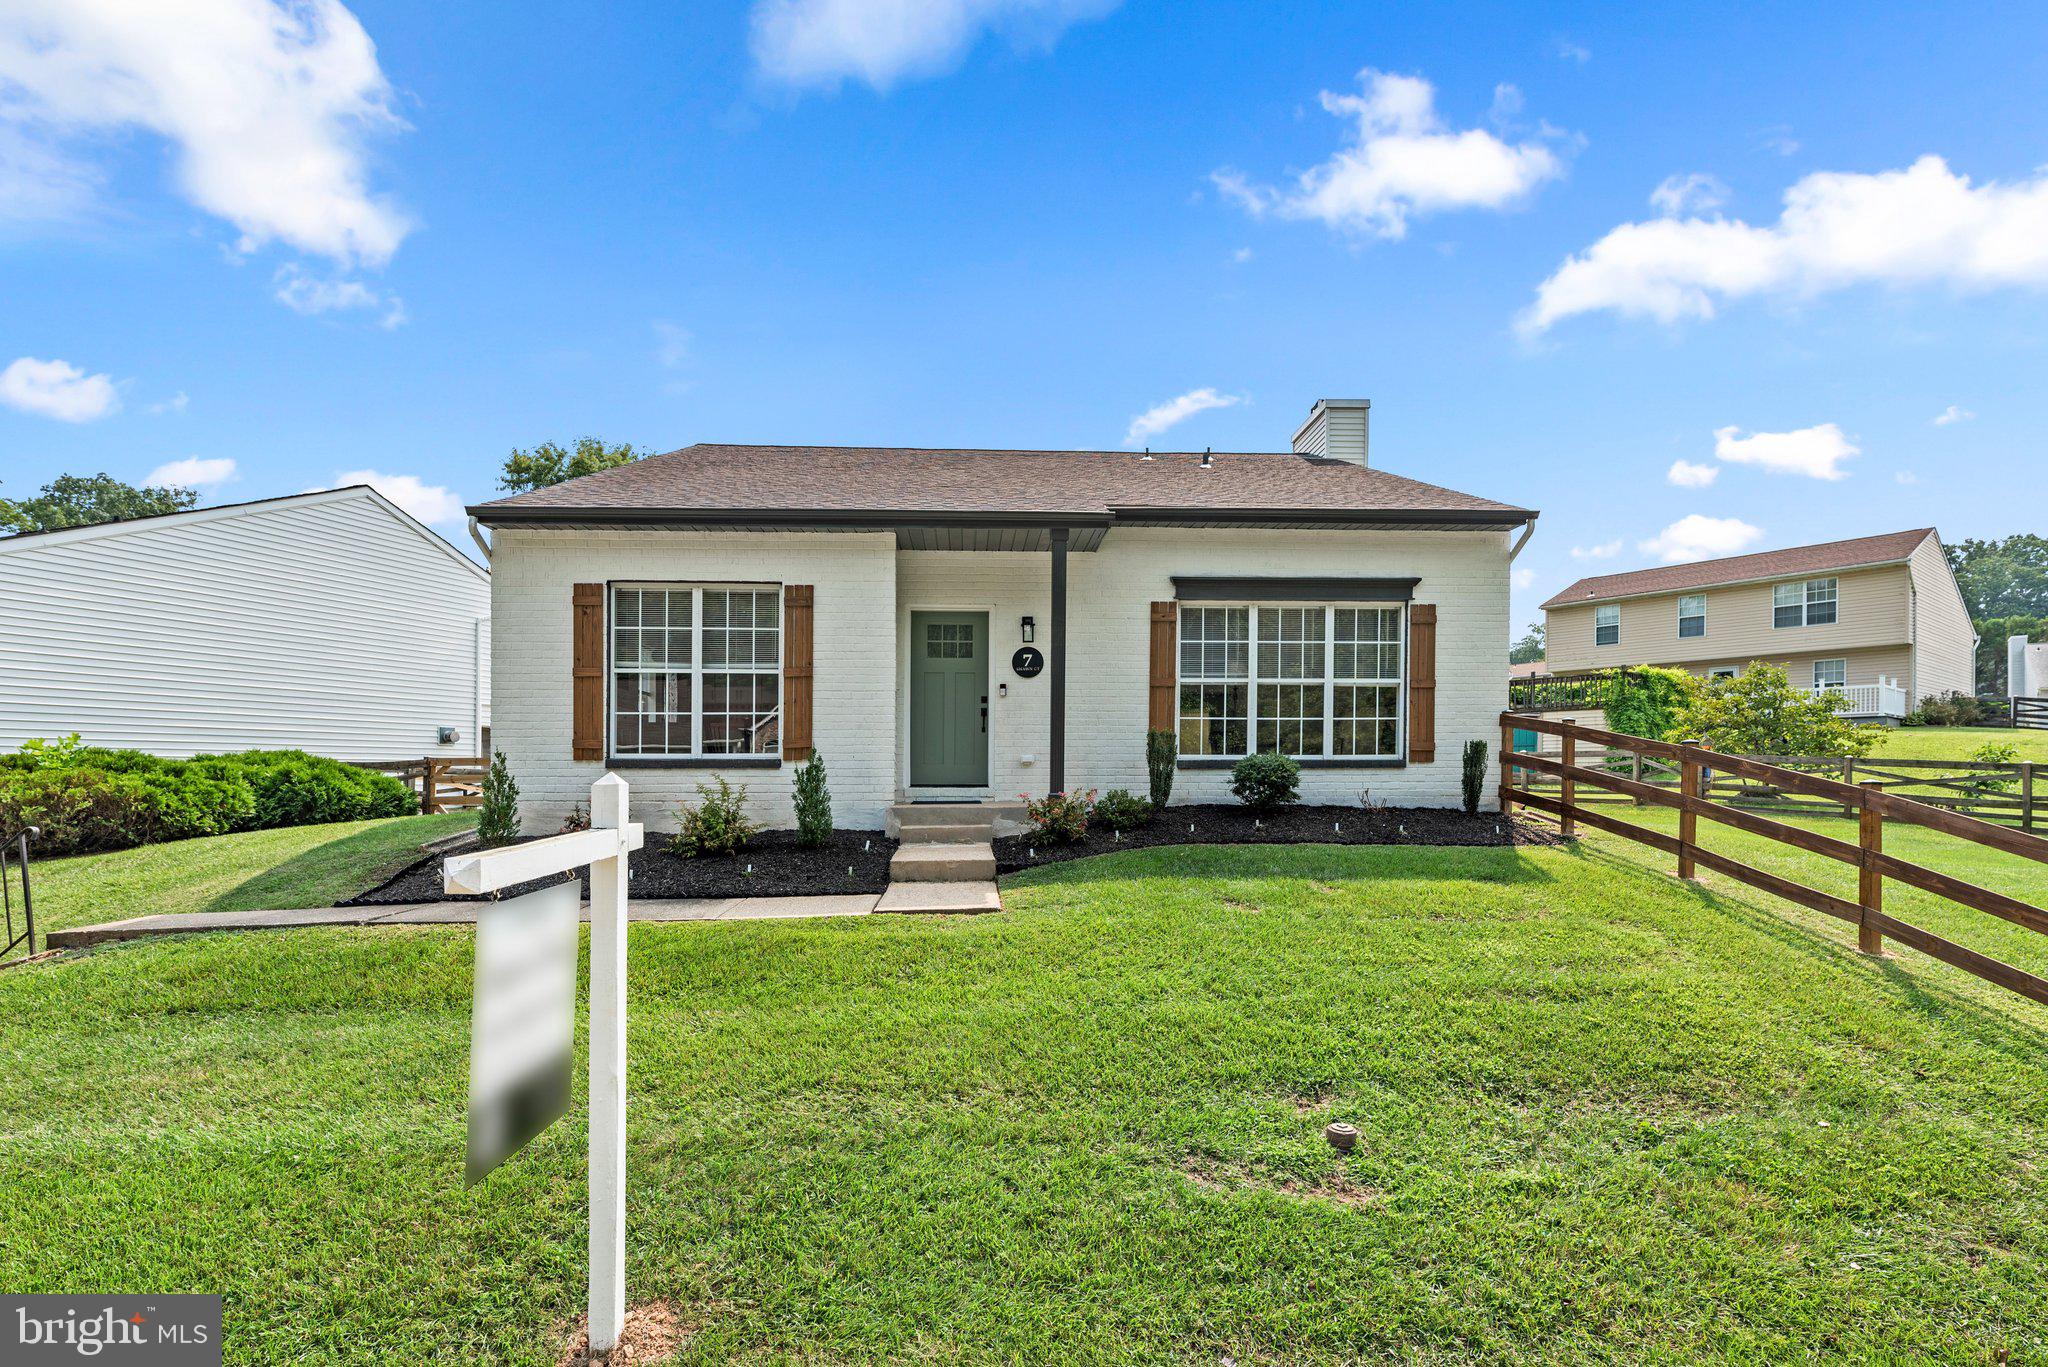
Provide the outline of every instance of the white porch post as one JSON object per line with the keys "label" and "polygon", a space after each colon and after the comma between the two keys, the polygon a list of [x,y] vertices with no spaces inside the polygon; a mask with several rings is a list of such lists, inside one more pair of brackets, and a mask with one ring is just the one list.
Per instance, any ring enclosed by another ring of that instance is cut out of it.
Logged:
{"label": "white porch post", "polygon": [[[621,841],[617,856],[593,860],[590,866],[589,1131],[589,1349],[594,1354],[609,1353],[619,1341],[625,1305],[624,1266],[624,1223],[627,916],[627,842]],[[592,786],[590,814],[593,829],[621,829],[626,826],[627,784],[609,772]]]}

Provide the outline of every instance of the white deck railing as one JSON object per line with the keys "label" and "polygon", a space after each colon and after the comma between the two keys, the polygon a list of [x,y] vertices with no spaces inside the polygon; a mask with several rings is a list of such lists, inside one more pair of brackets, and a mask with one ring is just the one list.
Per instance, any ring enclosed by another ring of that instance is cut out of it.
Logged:
{"label": "white deck railing", "polygon": [[1894,683],[1885,681],[1873,684],[1856,684],[1812,689],[1814,693],[1839,695],[1845,700],[1840,710],[1850,715],[1901,718],[1908,713],[1906,689]]}

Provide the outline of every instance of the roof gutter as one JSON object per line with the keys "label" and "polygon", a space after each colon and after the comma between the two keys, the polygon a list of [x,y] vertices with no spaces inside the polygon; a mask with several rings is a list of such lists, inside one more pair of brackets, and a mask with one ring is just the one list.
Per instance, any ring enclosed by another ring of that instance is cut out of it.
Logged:
{"label": "roof gutter", "polygon": [[485,504],[467,509],[472,522],[488,527],[590,525],[651,528],[704,527],[809,527],[887,530],[904,527],[1078,528],[1120,525],[1192,525],[1293,523],[1299,525],[1354,526],[1361,523],[1490,529],[1532,527],[1538,513],[1525,509],[1415,509],[1122,507],[1102,512],[1031,511],[1027,512],[616,507],[496,506]]}

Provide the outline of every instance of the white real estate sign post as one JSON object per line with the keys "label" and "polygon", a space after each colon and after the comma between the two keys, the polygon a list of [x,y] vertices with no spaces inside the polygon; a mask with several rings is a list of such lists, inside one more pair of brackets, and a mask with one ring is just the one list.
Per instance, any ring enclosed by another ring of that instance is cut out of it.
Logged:
{"label": "white real estate sign post", "polygon": [[444,887],[452,894],[485,894],[587,865],[590,869],[589,1101],[589,1349],[594,1354],[608,1353],[617,1345],[624,1314],[624,1127],[627,856],[645,843],[643,826],[627,821],[627,785],[614,774],[605,774],[591,789],[591,829],[516,845],[453,856],[444,861]]}

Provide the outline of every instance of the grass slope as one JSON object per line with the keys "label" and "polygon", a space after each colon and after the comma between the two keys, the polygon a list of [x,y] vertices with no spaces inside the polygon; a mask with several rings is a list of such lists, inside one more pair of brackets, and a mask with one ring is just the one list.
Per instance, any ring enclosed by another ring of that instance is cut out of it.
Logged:
{"label": "grass slope", "polygon": [[2048,762],[2048,730],[2024,728],[1939,728],[1901,727],[1889,729],[1881,743],[1872,750],[1872,760],[1904,759],[1967,760],[1973,751],[1989,741],[2014,745],[2020,761]]}
{"label": "grass slope", "polygon": [[146,914],[280,909],[327,905],[361,891],[419,856],[420,844],[474,823],[474,814],[449,814],[266,830],[147,846],[124,851],[34,862],[32,873],[38,933]]}
{"label": "grass slope", "polygon": [[[1074,863],[1016,879],[1001,917],[634,926],[632,932],[629,1295],[674,1298],[695,1328],[684,1361],[1346,1361],[1364,1358],[1822,1357],[1977,1361],[2048,1353],[2048,1218],[2037,1190],[2048,1117],[2048,1013],[1928,961],[1860,959],[1845,929],[1736,888],[1676,884],[1647,852],[1606,836],[1573,849],[1171,848]],[[22,1292],[103,1288],[224,1291],[229,1361],[552,1361],[582,1300],[583,1128],[573,1114],[473,1191],[461,1184],[471,934],[424,927],[142,941],[0,976],[0,1284]],[[1359,1151],[1340,1160],[1317,1137],[1334,1117],[1361,1128]]]}

